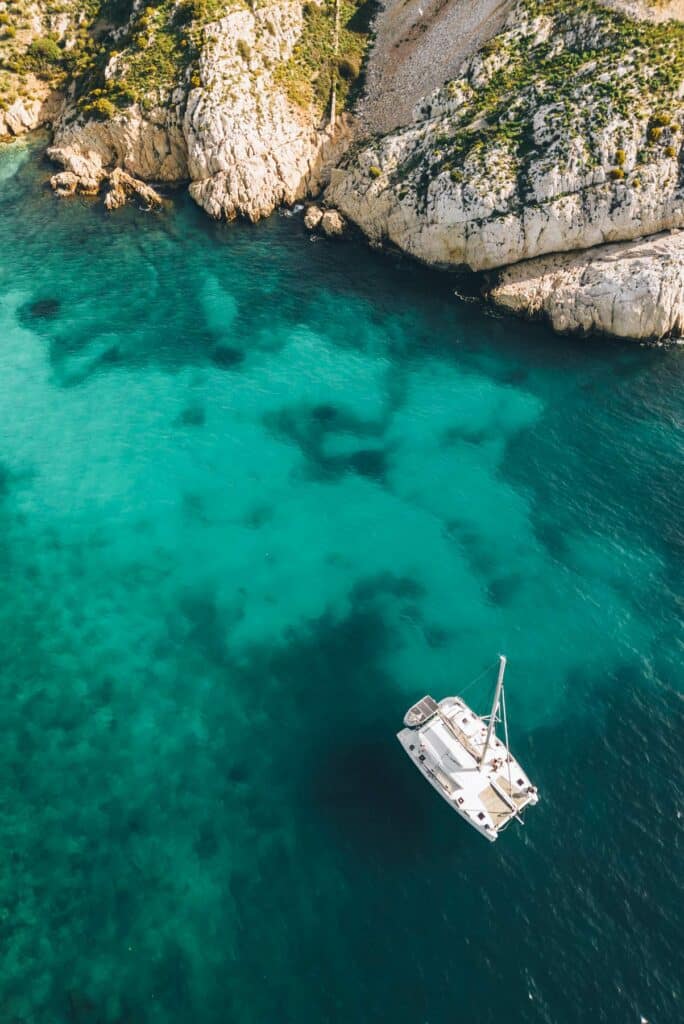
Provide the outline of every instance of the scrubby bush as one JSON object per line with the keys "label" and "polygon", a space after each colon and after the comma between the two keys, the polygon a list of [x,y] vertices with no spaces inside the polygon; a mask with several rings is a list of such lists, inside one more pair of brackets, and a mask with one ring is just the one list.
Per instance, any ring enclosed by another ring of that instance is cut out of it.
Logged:
{"label": "scrubby bush", "polygon": [[382,172],[380,168],[376,165],[372,165],[369,169],[369,174],[371,178],[376,179],[380,177]]}
{"label": "scrubby bush", "polygon": [[657,125],[652,125],[648,131],[648,140],[650,143],[654,143],[658,141],[662,134],[663,128]]}
{"label": "scrubby bush", "polygon": [[609,171],[610,177],[614,180],[621,180],[625,178],[625,173],[622,167],[614,167]]}
{"label": "scrubby bush", "polygon": [[27,50],[27,57],[30,63],[35,69],[42,70],[48,70],[56,67],[62,64],[64,55],[57,42],[53,37],[45,36],[34,40],[29,46]]}
{"label": "scrubby bush", "polygon": [[626,159],[626,152],[622,149],[617,149],[615,157],[615,162],[618,167],[623,167],[625,163]]}
{"label": "scrubby bush", "polygon": [[115,116],[117,112],[117,106],[109,99],[105,97],[99,97],[87,105],[85,112],[98,120],[109,120]]}
{"label": "scrubby bush", "polygon": [[673,158],[676,156],[676,148],[672,145],[668,145],[665,150],[666,157]]}
{"label": "scrubby bush", "polygon": [[239,55],[246,63],[250,61],[251,55],[251,49],[248,43],[243,39],[238,39],[237,44],[237,51]]}

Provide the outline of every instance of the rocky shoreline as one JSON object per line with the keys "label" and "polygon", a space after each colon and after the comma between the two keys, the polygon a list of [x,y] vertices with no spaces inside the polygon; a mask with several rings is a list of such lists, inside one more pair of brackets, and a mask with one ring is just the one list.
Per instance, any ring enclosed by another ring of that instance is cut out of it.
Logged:
{"label": "rocky shoreline", "polygon": [[[376,247],[388,245],[434,267],[486,272],[485,297],[509,312],[546,319],[558,332],[599,333],[649,342],[684,336],[684,202],[684,2],[670,0],[649,5],[636,0],[457,0],[429,3],[388,1],[376,12],[372,44],[369,4],[267,0],[218,4],[213,0],[162,0],[154,9],[137,0],[89,0],[89,4],[65,3],[58,18],[43,0],[34,0],[15,26],[10,4],[0,0],[0,62],[0,136],[15,136],[48,124],[54,134],[47,154],[60,168],[50,180],[58,195],[100,194],[110,211],[131,200],[148,209],[161,204],[154,184],[187,185],[193,198],[213,218],[258,220],[282,206],[322,195],[322,205],[306,211],[307,226],[334,237],[350,222]],[[365,84],[359,76],[365,52]]]}

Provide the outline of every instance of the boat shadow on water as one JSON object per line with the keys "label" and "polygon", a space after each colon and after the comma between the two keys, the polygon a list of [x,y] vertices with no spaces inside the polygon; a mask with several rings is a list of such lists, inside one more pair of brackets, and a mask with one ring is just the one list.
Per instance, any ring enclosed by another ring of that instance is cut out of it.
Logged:
{"label": "boat shadow on water", "polygon": [[466,830],[448,827],[452,822],[432,793],[426,796],[424,784],[405,760],[396,742],[378,742],[370,736],[354,743],[339,743],[320,758],[318,772],[311,776],[310,796],[315,806],[316,818],[325,821],[345,847],[354,847],[354,855],[399,866],[423,859],[427,847],[432,858],[451,857],[460,850],[471,846]]}

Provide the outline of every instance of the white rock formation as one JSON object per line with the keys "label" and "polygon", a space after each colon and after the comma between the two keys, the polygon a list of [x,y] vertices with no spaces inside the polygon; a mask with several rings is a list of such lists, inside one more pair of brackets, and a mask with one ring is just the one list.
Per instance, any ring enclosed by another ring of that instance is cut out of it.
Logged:
{"label": "white rock formation", "polygon": [[105,208],[111,211],[120,208],[130,201],[137,202],[144,210],[152,210],[159,209],[162,205],[161,197],[149,184],[142,182],[118,167],[111,172],[108,181],[108,188],[104,200]]}
{"label": "white rock formation", "polygon": [[[551,18],[537,0],[519,0],[500,34],[464,64],[459,77],[418,104],[412,124],[360,147],[341,169],[334,172],[326,197],[378,244],[389,242],[422,261],[439,266],[465,265],[478,271],[552,252],[566,251],[630,238],[684,225],[681,118],[684,104],[671,90],[664,99],[642,83],[653,81],[654,61],[668,63],[670,54],[645,53],[636,48],[621,53],[614,17],[598,6],[573,13],[571,3]],[[667,104],[663,123],[653,124],[654,104]]]}
{"label": "white rock formation", "polygon": [[15,100],[4,110],[0,110],[0,135],[21,135],[38,127],[43,123],[42,112],[44,104],[40,98],[19,98]]}
{"label": "white rock formation", "polygon": [[[101,180],[115,167],[119,167],[138,178],[151,181],[173,183],[188,180],[187,150],[177,103],[173,102],[166,108],[143,112],[137,104],[106,121],[72,119],[63,121],[57,128],[52,145],[48,150],[49,157],[65,169],[88,181]],[[179,91],[176,98],[179,102],[183,94]]]}
{"label": "white rock formation", "polygon": [[292,104],[274,79],[275,68],[289,57],[302,31],[302,5],[296,0],[287,0],[253,10],[238,9],[205,30],[205,42],[200,59],[201,86],[190,91],[184,121],[184,132],[187,143],[191,195],[211,216],[231,219],[239,214],[254,221],[268,214],[281,203],[292,203],[317,188],[324,164],[334,158],[346,136],[339,130],[333,139],[328,132],[318,129],[310,117]]}
{"label": "white rock formation", "polygon": [[577,253],[548,256],[517,264],[500,272],[488,295],[497,305],[515,314],[546,317],[557,332],[587,333],[599,332],[625,338],[651,341],[684,336],[684,232],[678,231],[638,241],[598,247]]}

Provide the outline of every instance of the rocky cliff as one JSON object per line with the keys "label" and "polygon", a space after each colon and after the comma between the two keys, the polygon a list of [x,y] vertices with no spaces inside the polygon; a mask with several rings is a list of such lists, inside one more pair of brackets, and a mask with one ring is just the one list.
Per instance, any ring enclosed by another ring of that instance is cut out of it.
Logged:
{"label": "rocky cliff", "polygon": [[388,242],[423,261],[442,266],[465,266],[477,270],[505,265],[545,253],[572,250],[653,233],[684,224],[684,185],[681,125],[684,107],[680,94],[684,69],[684,30],[677,24],[656,25],[632,21],[589,0],[519,0],[508,16],[503,29],[464,63],[458,76],[419,102],[409,125],[361,145],[335,175],[327,197],[377,243]]}
{"label": "rocky cliff", "polygon": [[[49,55],[39,69],[43,71],[30,102],[38,108],[50,94],[64,97],[48,155],[63,168],[52,183],[61,194],[98,192],[116,167],[147,182],[189,183],[191,195],[213,216],[230,219],[239,215],[255,220],[270,213],[279,203],[290,203],[317,189],[349,140],[345,107],[368,37],[368,19],[359,18],[359,3],[341,2],[336,15],[332,4],[304,4],[297,0],[255,0],[249,5],[239,0],[163,0],[151,6],[138,0],[66,0],[67,13],[59,35],[50,30],[45,16],[35,18],[31,34],[14,43],[21,62],[31,67],[31,50],[39,46]],[[337,116],[329,123],[334,91]],[[36,3],[36,10],[45,12],[47,4]]]}

